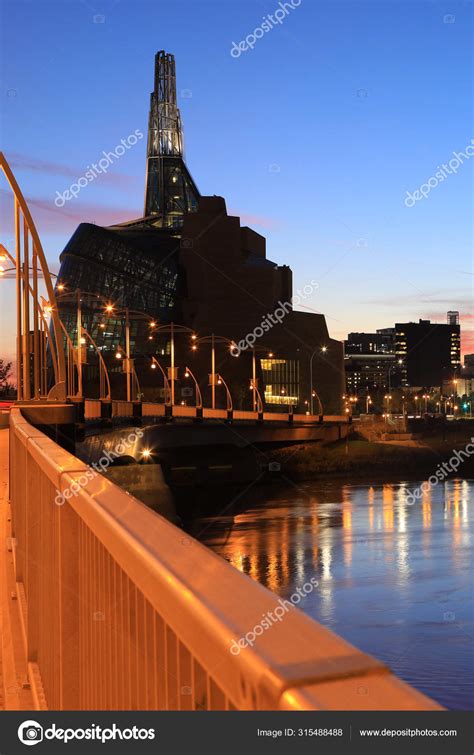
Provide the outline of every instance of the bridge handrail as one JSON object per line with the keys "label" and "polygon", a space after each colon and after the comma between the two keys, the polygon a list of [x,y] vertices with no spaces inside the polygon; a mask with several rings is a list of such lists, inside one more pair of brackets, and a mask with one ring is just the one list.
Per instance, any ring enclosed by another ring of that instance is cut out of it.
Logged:
{"label": "bridge handrail", "polygon": [[[437,709],[438,705],[391,675],[381,663],[359,651],[293,607],[262,632],[255,631],[256,643],[234,655],[230,650],[234,642],[261,627],[262,616],[286,605],[277,596],[233,568],[230,564],[101,475],[88,479],[91,469],[27,422],[19,408],[12,408],[10,420],[10,487],[18,601],[23,608],[24,630],[30,681],[39,709],[341,709],[400,709]],[[71,489],[76,492],[61,504]]]}
{"label": "bridge handrail", "polygon": [[[287,412],[264,412],[262,418],[264,422],[274,422],[300,424],[319,424],[321,420],[318,415],[296,414],[291,414]],[[122,400],[112,399],[112,417],[118,417],[133,416],[133,403]],[[160,417],[165,415],[164,403],[146,401],[141,403],[143,416],[155,416]],[[169,408],[170,416],[196,418],[196,407],[176,404]],[[203,419],[228,419],[228,411],[224,409],[214,409],[203,407],[202,412]],[[258,412],[243,410],[233,410],[232,414],[233,420],[248,421],[255,421],[259,419]],[[348,415],[324,415],[321,422],[346,424],[350,421]],[[86,405],[90,401],[86,399]]]}

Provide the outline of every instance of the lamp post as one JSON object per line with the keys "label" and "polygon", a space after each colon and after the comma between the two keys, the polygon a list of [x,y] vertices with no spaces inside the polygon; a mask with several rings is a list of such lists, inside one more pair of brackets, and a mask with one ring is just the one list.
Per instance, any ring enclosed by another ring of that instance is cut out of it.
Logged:
{"label": "lamp post", "polygon": [[[313,399],[314,395],[313,388],[313,361],[314,357],[319,350],[322,353],[326,353],[328,349],[326,345],[315,349],[312,353],[310,359],[310,378],[311,400],[311,415],[315,414],[314,413]],[[322,413],[322,405],[321,408],[321,415]]]}
{"label": "lamp post", "polygon": [[372,402],[371,398],[368,394],[366,397],[366,414],[369,414],[369,407]]}
{"label": "lamp post", "polygon": [[185,367],[185,375],[184,373],[185,378],[191,377],[194,382],[196,394],[196,409],[202,409],[203,404],[202,403],[202,395],[200,390],[199,385],[193,373],[189,367]]}
{"label": "lamp post", "polygon": [[165,405],[171,405],[171,391],[169,382],[165,371],[154,355],[152,358],[151,369],[155,369],[158,367],[162,375],[164,380],[165,396]]}
{"label": "lamp post", "polygon": [[178,332],[183,332],[191,334],[192,341],[196,341],[196,336],[193,330],[186,326],[176,324],[172,322],[168,325],[157,326],[155,322],[151,320],[150,324],[153,333],[160,332],[169,333],[171,337],[170,340],[170,360],[169,377],[171,397],[171,406],[174,406],[175,402],[175,382],[176,378],[175,357],[175,334]]}
{"label": "lamp post", "polygon": [[95,303],[99,300],[105,301],[101,295],[91,292],[82,290],[78,288],[74,291],[67,291],[65,285],[58,281],[56,285],[56,301],[66,301],[70,300],[76,306],[76,321],[77,341],[75,351],[75,358],[77,373],[77,387],[76,398],[83,398],[83,374],[82,365],[83,363],[81,338],[84,330],[100,357],[96,344],[92,340],[89,334],[82,325],[82,304],[84,300],[91,301]]}
{"label": "lamp post", "polygon": [[209,336],[203,336],[199,338],[194,336],[193,341],[192,350],[196,351],[199,345],[210,343],[211,345],[211,373],[209,377],[211,389],[211,401],[212,409],[215,409],[215,387],[217,383],[217,375],[215,371],[216,344],[222,343],[228,346],[231,354],[233,355],[233,350],[238,348],[235,341],[223,336],[218,336],[213,333]]}
{"label": "lamp post", "polygon": [[258,379],[256,375],[256,351],[262,352],[266,352],[269,359],[274,358],[274,353],[268,350],[268,348],[263,345],[255,346],[252,347],[252,376],[250,386],[251,391],[252,389],[252,411],[263,412],[263,403],[258,388]]}
{"label": "lamp post", "polygon": [[227,410],[228,412],[232,412],[233,408],[233,404],[231,394],[227,384],[224,379],[219,373],[217,376],[217,383],[218,385],[223,384],[225,388],[226,392],[227,406]]}
{"label": "lamp post", "polygon": [[399,366],[403,364],[403,360],[402,359],[398,359],[397,361],[397,365],[393,364],[389,366],[388,371],[388,390],[390,394],[391,388],[391,373],[392,369],[398,365]]}
{"label": "lamp post", "polygon": [[[131,375],[132,371],[130,347],[130,311],[128,307],[121,309],[116,309],[112,304],[107,304],[105,308],[106,313],[111,313],[118,314],[122,311],[125,315],[125,359],[126,387],[126,398],[127,402],[131,402]],[[149,317],[144,313],[136,313],[146,319]]]}

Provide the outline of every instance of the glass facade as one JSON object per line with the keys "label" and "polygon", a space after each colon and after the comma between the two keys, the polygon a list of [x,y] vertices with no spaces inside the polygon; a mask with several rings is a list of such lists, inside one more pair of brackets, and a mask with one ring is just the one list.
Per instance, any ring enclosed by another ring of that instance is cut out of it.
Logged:
{"label": "glass facade", "polygon": [[299,402],[299,362],[296,360],[289,360],[277,358],[266,358],[260,360],[264,390],[264,396],[266,404],[281,405],[291,405],[296,406]]}
{"label": "glass facade", "polygon": [[[149,228],[144,230],[110,229],[81,223],[61,255],[61,265],[56,292],[61,317],[72,340],[76,344],[77,334],[77,290],[81,291],[82,324],[96,342],[99,348],[107,353],[124,347],[124,315],[105,312],[105,304],[110,303],[120,310],[126,307],[131,311],[143,312],[161,324],[180,321],[178,260],[179,238],[162,231]],[[166,335],[157,343],[157,336],[150,336],[149,322],[145,319],[138,319],[130,314],[130,340],[133,353],[140,354],[156,353],[167,349]]]}
{"label": "glass facade", "polygon": [[186,212],[196,212],[199,199],[199,194],[182,158],[152,158],[147,159],[147,182],[145,215],[150,216],[156,216],[155,226],[181,229]]}

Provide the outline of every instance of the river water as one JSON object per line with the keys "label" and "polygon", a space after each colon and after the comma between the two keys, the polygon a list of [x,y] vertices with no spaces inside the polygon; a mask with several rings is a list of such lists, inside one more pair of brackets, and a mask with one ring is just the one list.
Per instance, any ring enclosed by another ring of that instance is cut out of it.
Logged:
{"label": "river water", "polygon": [[473,709],[474,659],[473,582],[472,559],[473,518],[471,509],[474,489],[474,481],[450,480],[427,491],[413,506],[406,503],[406,492],[421,483],[372,484],[311,483],[285,488],[278,487],[254,488],[242,496],[232,514],[202,517],[193,523],[193,534],[240,570],[286,599],[312,577],[317,576],[319,587],[299,603],[299,608],[361,649],[374,655],[388,664],[395,673],[449,709]]}

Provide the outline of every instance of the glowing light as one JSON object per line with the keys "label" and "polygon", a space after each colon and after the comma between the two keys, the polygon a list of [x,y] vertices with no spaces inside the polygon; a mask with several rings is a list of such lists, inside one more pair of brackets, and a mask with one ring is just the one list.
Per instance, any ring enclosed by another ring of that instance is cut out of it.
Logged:
{"label": "glowing light", "polygon": [[155,321],[151,321],[149,324],[150,327],[152,328],[156,327],[156,323]]}
{"label": "glowing light", "polygon": [[197,336],[194,334],[192,334],[191,338],[192,340],[196,340]]}
{"label": "glowing light", "polygon": [[111,312],[112,312],[114,308],[113,305],[109,304],[105,307],[105,311],[110,313]]}
{"label": "glowing light", "polygon": [[187,378],[190,376],[188,371],[186,371],[184,377]]}
{"label": "glowing light", "polygon": [[122,358],[122,354],[120,352],[116,352],[115,356],[117,359],[121,359]]}
{"label": "glowing light", "polygon": [[142,457],[146,459],[150,458],[151,454],[151,450],[147,448],[146,448],[141,451],[141,453]]}
{"label": "glowing light", "polygon": [[151,369],[156,369],[156,364],[154,363],[151,364]]}
{"label": "glowing light", "polygon": [[99,326],[102,330],[103,329],[105,328],[105,324],[104,323],[100,323]]}
{"label": "glowing light", "polygon": [[194,343],[192,346],[192,350],[196,351],[197,349],[197,347]]}
{"label": "glowing light", "polygon": [[325,346],[323,346],[321,350],[324,354],[327,350],[327,347]]}
{"label": "glowing light", "polygon": [[64,289],[64,284],[58,284],[57,288],[59,291],[63,291]]}

